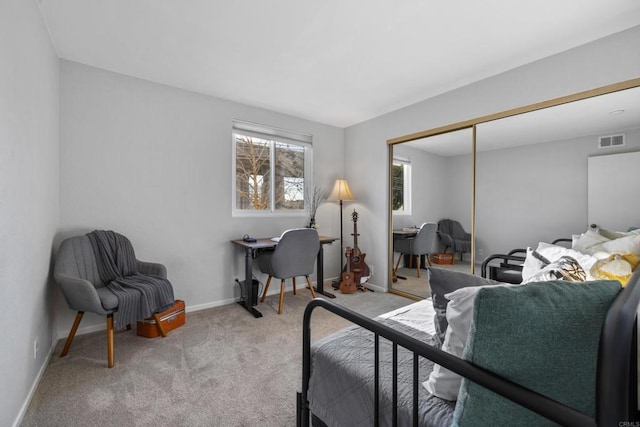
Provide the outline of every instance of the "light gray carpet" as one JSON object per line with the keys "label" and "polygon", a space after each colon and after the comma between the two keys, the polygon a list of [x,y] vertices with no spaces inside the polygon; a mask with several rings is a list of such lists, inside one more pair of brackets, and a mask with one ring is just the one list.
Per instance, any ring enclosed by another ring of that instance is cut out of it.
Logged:
{"label": "light gray carpet", "polygon": [[[421,269],[419,279],[417,276],[416,268],[400,267],[398,270],[397,275],[405,279],[399,279],[393,284],[393,289],[408,293],[423,298],[427,298],[430,296],[430,292],[428,284],[428,271],[425,269]],[[470,263],[467,261],[461,261],[457,259],[454,264],[437,264],[433,263],[433,268],[442,268],[465,272],[471,272]],[[476,270],[476,274],[480,275],[480,269],[479,266]]]}
{"label": "light gray carpet", "polygon": [[[302,320],[304,308],[311,298],[307,289],[298,291],[298,295],[285,294],[284,314],[277,315],[278,295],[268,297],[266,302],[257,306],[265,317],[256,319],[240,306],[235,304],[187,314],[185,326],[170,332],[167,338],[143,338],[136,335],[135,330],[118,332],[115,337],[115,368],[106,368],[106,332],[77,336],[66,358],[58,357],[64,341],[59,342],[23,420],[22,426],[124,426],[295,426],[296,395],[301,383]],[[335,301],[371,317],[414,302],[400,296],[379,292],[359,292],[347,295],[338,293]],[[347,326],[347,322],[321,309],[316,309],[312,318],[312,336],[314,340]]]}

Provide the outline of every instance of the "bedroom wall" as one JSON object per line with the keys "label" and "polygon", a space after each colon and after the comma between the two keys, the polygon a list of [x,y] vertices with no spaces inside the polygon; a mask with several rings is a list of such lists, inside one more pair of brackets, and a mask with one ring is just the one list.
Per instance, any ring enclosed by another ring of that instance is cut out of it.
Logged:
{"label": "bedroom wall", "polygon": [[[347,128],[345,134],[345,158],[359,159],[347,170],[347,179],[366,176],[367,180],[360,180],[356,190],[367,207],[363,210],[362,221],[368,223],[372,233],[362,235],[360,244],[367,252],[369,261],[384,268],[384,278],[388,274],[387,267],[388,224],[387,203],[388,180],[387,162],[388,148],[386,144],[387,139],[529,104],[633,78],[640,76],[640,51],[637,47],[640,40],[640,30],[639,26],[515,69],[356,125]],[[465,210],[451,215],[465,216]]]}
{"label": "bedroom wall", "polygon": [[[166,264],[177,297],[184,300],[190,310],[231,303],[239,296],[239,288],[233,284],[235,278],[244,279],[244,252],[229,242],[246,234],[266,237],[280,234],[284,229],[307,225],[308,216],[280,218],[231,218],[232,168],[231,120],[239,119],[313,134],[315,185],[330,189],[335,179],[343,175],[343,130],[277,113],[165,86],[67,61],[61,61],[61,70],[60,231],[56,239],[56,245],[65,237],[85,233],[97,228],[115,230],[129,237],[140,259]],[[326,203],[318,209],[319,233],[339,237],[338,204]],[[57,336],[66,335],[74,317],[58,292],[56,310],[59,320]],[[325,278],[338,276],[339,245],[325,246]],[[81,325],[80,333],[104,328],[104,318],[87,314]],[[253,270],[261,281],[267,278]]]}
{"label": "bedroom wall", "polygon": [[626,131],[626,147],[605,150],[597,148],[597,135],[589,136],[567,140],[478,153],[477,160],[477,194],[476,223],[477,231],[476,250],[482,250],[483,257],[494,253],[501,253],[517,247],[537,246],[540,241],[550,242],[558,238],[581,233],[588,229],[587,157],[640,150],[640,128],[632,131]]}
{"label": "bedroom wall", "polygon": [[[0,2],[0,299],[2,306],[0,313],[0,340],[2,347],[0,351],[0,426],[18,425],[34,385],[46,366],[53,333],[53,315],[50,302],[53,285],[49,283],[52,243],[58,223],[59,63],[35,1],[10,0]],[[37,354],[34,359],[34,340],[39,344]]]}

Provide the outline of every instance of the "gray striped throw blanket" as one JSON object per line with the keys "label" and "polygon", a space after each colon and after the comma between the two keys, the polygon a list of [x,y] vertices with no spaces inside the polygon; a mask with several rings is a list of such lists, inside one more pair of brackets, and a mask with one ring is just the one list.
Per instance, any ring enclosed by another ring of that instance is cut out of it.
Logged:
{"label": "gray striped throw blanket", "polygon": [[174,304],[174,295],[171,283],[166,279],[156,275],[142,274],[137,271],[137,262],[133,248],[129,240],[124,236],[112,231],[96,230],[87,234],[96,258],[98,270],[102,282],[106,284],[108,289],[115,294],[118,300],[118,310],[115,317],[115,327],[118,329],[135,322],[149,317],[153,314],[167,309]]}

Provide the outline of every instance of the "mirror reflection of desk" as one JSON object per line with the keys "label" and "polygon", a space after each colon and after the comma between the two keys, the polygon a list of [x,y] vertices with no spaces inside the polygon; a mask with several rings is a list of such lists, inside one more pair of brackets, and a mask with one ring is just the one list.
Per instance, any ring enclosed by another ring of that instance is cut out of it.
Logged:
{"label": "mirror reflection of desk", "polygon": [[[405,238],[411,238],[416,236],[420,228],[412,227],[408,227],[400,229],[393,229],[393,240]],[[398,279],[406,280],[406,277],[398,275],[392,265],[392,282],[396,283]],[[405,264],[407,264],[411,256],[409,255],[405,255]],[[424,255],[422,255],[421,262],[424,266]],[[402,254],[398,255],[402,257]]]}
{"label": "mirror reflection of desk", "polygon": [[394,229],[393,232],[394,237],[398,236],[403,238],[412,237],[416,235],[419,229],[411,227],[411,228]]}
{"label": "mirror reflection of desk", "polygon": [[[244,282],[240,282],[241,292],[241,297],[238,303],[257,318],[263,315],[252,306],[257,305],[257,288],[253,286],[253,259],[258,257],[260,251],[273,250],[277,245],[277,239],[269,238],[259,238],[252,242],[243,241],[243,239],[233,240],[231,242],[245,249],[245,278]],[[318,236],[321,243],[316,262],[316,277],[317,275],[315,292],[334,299],[336,296],[324,290],[323,257],[323,245],[330,244],[339,239],[334,237]]]}

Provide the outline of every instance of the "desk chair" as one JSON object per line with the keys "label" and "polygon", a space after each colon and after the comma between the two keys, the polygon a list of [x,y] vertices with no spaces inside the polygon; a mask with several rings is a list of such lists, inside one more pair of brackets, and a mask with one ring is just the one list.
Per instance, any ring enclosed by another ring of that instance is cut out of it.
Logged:
{"label": "desk chair", "polygon": [[411,257],[416,256],[416,267],[417,277],[420,278],[420,256],[424,254],[428,264],[430,266],[429,254],[431,254],[437,237],[437,225],[434,223],[423,223],[420,227],[414,237],[394,237],[394,251],[400,253],[394,269],[394,274],[397,274],[398,267],[403,254],[411,255]]}
{"label": "desk chair", "polygon": [[296,277],[301,276],[305,277],[313,298],[317,297],[308,276],[313,273],[317,254],[320,249],[320,243],[317,231],[311,228],[288,229],[283,233],[274,251],[260,256],[258,262],[260,271],[269,275],[262,297],[261,302],[265,301],[272,276],[281,279],[280,294],[278,314],[282,314],[284,297],[285,279],[292,278],[293,285],[293,294],[296,295]]}
{"label": "desk chair", "polygon": [[[61,244],[56,257],[54,272],[54,279],[59,284],[69,308],[77,312],[77,314],[62,351],[60,357],[66,356],[72,343],[81,320],[85,311],[106,316],[107,324],[107,337],[108,367],[112,368],[114,364],[114,321],[113,316],[118,308],[118,300],[115,294],[109,290],[100,278],[97,263],[90,240],[87,234],[66,239]],[[139,273],[156,275],[165,278],[167,277],[167,271],[165,266],[161,264],[137,261],[137,269]],[[158,314],[153,315],[160,333],[164,338],[166,334],[163,328]],[[126,329],[131,329],[129,324]]]}

